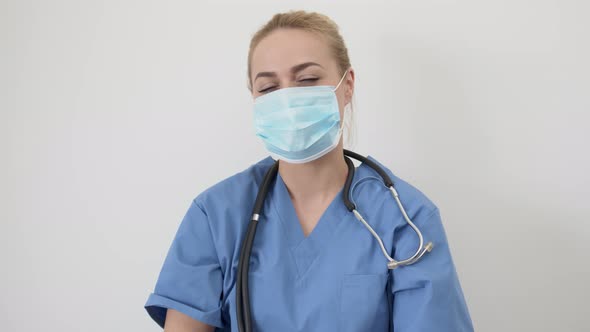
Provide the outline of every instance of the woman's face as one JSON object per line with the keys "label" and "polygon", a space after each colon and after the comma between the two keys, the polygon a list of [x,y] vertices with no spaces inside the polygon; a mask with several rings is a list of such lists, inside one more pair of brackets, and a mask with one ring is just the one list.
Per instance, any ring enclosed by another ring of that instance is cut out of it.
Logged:
{"label": "woman's face", "polygon": [[[321,37],[309,32],[298,29],[277,29],[261,40],[252,53],[251,62],[251,70],[252,94],[254,98],[285,87],[325,85],[336,86],[341,78],[336,60],[332,55],[328,45]],[[345,105],[349,103],[352,96],[354,84],[354,73],[351,68],[335,93],[337,97],[341,116]]]}

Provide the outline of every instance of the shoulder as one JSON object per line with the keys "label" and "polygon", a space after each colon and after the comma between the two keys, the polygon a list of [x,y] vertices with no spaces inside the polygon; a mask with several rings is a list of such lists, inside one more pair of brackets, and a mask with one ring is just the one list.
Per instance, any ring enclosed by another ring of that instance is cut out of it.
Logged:
{"label": "shoulder", "polygon": [[[368,154],[367,158],[383,169],[393,182],[395,190],[398,192],[400,200],[404,206],[408,214],[409,215],[420,219],[429,217],[430,215],[438,210],[437,205],[421,190],[414,185],[398,175],[389,167],[380,162],[372,156]],[[384,191],[389,191],[388,189],[384,187]],[[378,176],[376,173],[374,176]]]}
{"label": "shoulder", "polygon": [[204,190],[195,197],[193,201],[202,209],[206,211],[213,207],[218,207],[221,205],[231,205],[235,208],[246,203],[244,199],[254,196],[267,170],[275,161],[270,157],[266,157],[249,166],[245,169],[239,172],[227,177]]}
{"label": "shoulder", "polygon": [[193,199],[192,205],[209,227],[201,232],[209,235],[217,253],[217,257],[224,271],[231,267],[232,258],[238,247],[239,241],[249,222],[249,218],[259,186],[266,172],[275,161],[270,157],[266,157],[243,170],[224,179],[205,189]]}

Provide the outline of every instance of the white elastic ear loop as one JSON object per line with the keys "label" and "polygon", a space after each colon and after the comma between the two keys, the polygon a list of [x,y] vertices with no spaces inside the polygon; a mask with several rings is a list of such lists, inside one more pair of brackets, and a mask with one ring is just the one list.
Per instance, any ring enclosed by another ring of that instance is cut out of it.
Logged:
{"label": "white elastic ear loop", "polygon": [[[348,104],[344,106],[344,109],[342,118],[340,122],[339,131],[339,136],[342,134],[344,126],[344,123],[347,119],[347,113],[349,110],[347,106]],[[346,76],[349,70],[348,68],[344,73],[337,85],[333,90],[334,93],[338,88]]]}
{"label": "white elastic ear loop", "polygon": [[344,73],[336,87],[332,90],[335,91],[336,91],[342,82],[343,80],[346,76],[349,70],[347,69]]}
{"label": "white elastic ear loop", "polygon": [[346,123],[350,121],[350,113],[351,111],[349,105],[351,104],[349,103],[345,105],[344,108],[341,121],[340,122],[340,126],[339,130],[342,132],[345,124]]}

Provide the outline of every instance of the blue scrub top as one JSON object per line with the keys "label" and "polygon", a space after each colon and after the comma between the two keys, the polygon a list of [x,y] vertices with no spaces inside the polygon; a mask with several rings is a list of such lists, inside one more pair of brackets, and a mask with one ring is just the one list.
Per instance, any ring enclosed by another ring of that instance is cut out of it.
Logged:
{"label": "blue scrub top", "polygon": [[[453,262],[438,208],[424,194],[369,156],[370,160],[382,167],[392,179],[408,215],[422,232],[425,242],[432,241],[435,248],[415,264],[390,270],[377,242],[368,231],[343,204],[341,190],[325,211],[311,233],[305,237],[285,185],[279,173],[272,184],[263,207],[251,255],[249,279],[253,326],[254,331],[337,331],[408,332],[429,331],[450,332],[473,331],[473,327]],[[265,172],[275,162],[270,156],[207,189],[193,200],[174,237],[153,290],[144,306],[153,320],[163,327],[167,308],[172,308],[202,322],[215,326],[217,331],[238,331],[235,313],[235,284],[241,241],[251,217],[251,212],[258,189]],[[352,198],[360,212],[382,239],[391,256],[398,260],[414,255],[419,239],[406,222],[395,201],[377,173],[362,162],[354,173]]]}

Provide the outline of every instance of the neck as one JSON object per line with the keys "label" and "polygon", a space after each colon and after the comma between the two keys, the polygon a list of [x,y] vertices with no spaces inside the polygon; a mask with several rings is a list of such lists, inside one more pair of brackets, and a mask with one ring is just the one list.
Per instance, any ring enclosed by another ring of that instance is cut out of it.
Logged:
{"label": "neck", "polygon": [[348,172],[348,168],[343,155],[342,141],[336,148],[325,155],[313,161],[300,164],[294,164],[285,162],[280,159],[278,171],[286,186],[292,198],[298,200],[314,200],[318,199],[322,200],[332,196],[342,188],[345,182]]}

